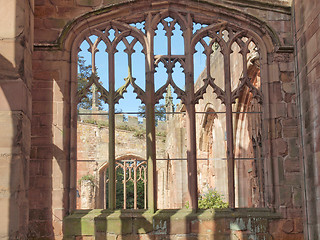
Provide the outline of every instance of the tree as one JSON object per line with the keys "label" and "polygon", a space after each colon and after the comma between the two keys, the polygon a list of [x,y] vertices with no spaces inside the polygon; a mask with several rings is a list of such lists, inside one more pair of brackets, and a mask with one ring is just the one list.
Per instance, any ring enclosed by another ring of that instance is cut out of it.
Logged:
{"label": "tree", "polygon": [[[78,86],[77,90],[78,92],[83,89],[86,85],[88,81],[88,79],[92,74],[92,66],[90,65],[86,65],[86,61],[83,56],[79,56],[78,61]],[[79,108],[88,109],[92,109],[92,86],[91,86],[89,91],[87,92],[86,97],[82,99],[80,103],[78,105],[78,110]],[[102,107],[102,100],[99,98],[97,98],[97,106],[101,111]],[[97,76],[97,68],[94,74]]]}
{"label": "tree", "polygon": [[[166,119],[166,109],[164,104],[159,104],[155,106],[155,118],[156,122],[161,121],[165,121]],[[145,111],[146,111],[145,109],[145,105],[141,105],[140,107],[139,105],[139,110],[140,114],[139,115],[144,118],[146,117]]]}
{"label": "tree", "polygon": [[[124,206],[124,184],[123,186],[124,175],[123,168],[117,168],[116,171],[116,209],[122,209]],[[133,181],[127,181],[126,184],[126,203],[127,209],[131,209],[134,208],[134,185]],[[143,209],[144,207],[144,196],[147,192],[144,192],[144,182],[140,180],[138,181],[137,182],[137,205],[138,209]],[[109,199],[108,190],[108,183],[106,186],[106,197],[108,203]],[[126,178],[127,180],[128,178],[128,171],[132,171],[131,172],[132,177],[134,173],[133,171],[135,171],[131,168],[132,169],[127,169]],[[107,169],[106,173],[106,177],[108,180],[109,174],[109,169]],[[137,179],[139,179],[142,172],[137,172]]]}

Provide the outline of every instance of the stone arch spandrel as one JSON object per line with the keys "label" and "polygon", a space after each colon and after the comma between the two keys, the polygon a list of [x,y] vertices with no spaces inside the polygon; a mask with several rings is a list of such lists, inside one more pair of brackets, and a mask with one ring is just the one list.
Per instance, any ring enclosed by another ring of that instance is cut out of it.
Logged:
{"label": "stone arch spandrel", "polygon": [[[284,1],[251,1],[246,3],[237,1],[226,1],[222,0],[218,1],[191,1],[170,1],[166,2],[160,1],[143,1],[135,0],[111,1],[105,2],[99,1],[91,1],[87,3],[83,3],[73,2],[64,3],[57,1],[46,3],[36,4],[35,9],[35,20],[36,24],[35,31],[35,45],[41,47],[51,47],[55,46],[60,48],[74,26],[80,23],[85,22],[89,19],[98,19],[102,16],[107,16],[113,18],[120,15],[124,16],[133,15],[128,13],[141,9],[146,9],[156,6],[167,7],[176,3],[186,9],[196,9],[199,13],[207,10],[200,6],[207,5],[214,6],[220,13],[221,17],[231,15],[239,17],[243,15],[243,19],[249,19],[252,25],[254,23],[258,26],[263,26],[263,28],[268,29],[270,24],[271,28],[267,31],[273,32],[278,35],[277,26],[280,19],[286,21],[290,20],[291,9],[289,4]],[[126,12],[121,10],[126,8]]]}
{"label": "stone arch spandrel", "polygon": [[[96,27],[101,24],[100,18],[112,20],[117,18],[126,19],[132,10],[138,16],[133,20],[138,21],[144,18],[144,14],[149,10],[157,9],[161,12],[156,16],[154,20],[158,18],[164,18],[170,14],[170,4],[162,1],[160,4],[156,4],[157,1],[152,1],[156,3],[151,5],[151,1],[147,3],[143,3],[142,1],[135,1],[128,4],[123,4],[121,3],[110,6],[104,6],[100,9],[87,13],[81,16],[77,16],[61,29],[61,32],[56,40],[53,44],[60,48],[70,49],[74,42],[74,38],[78,36],[80,32],[87,30],[92,26]],[[283,44],[278,34],[279,34],[274,28],[273,24],[268,24],[268,19],[264,19],[260,16],[256,16],[248,13],[244,10],[236,9],[223,5],[219,5],[209,2],[206,4],[194,5],[194,1],[183,1],[179,4],[180,8],[190,12],[194,11],[209,14],[201,20],[205,19],[212,22],[212,18],[207,17],[210,15],[217,19],[238,25],[245,29],[249,28],[256,32],[260,32],[260,38],[263,38],[264,43],[271,42],[266,45],[270,53],[274,48],[276,49],[280,48]],[[179,24],[183,27],[185,23],[177,14]],[[206,8],[206,5],[213,7],[211,8]],[[46,47],[40,44],[39,47]],[[137,7],[133,7],[136,3]],[[290,14],[287,11],[286,14]]]}

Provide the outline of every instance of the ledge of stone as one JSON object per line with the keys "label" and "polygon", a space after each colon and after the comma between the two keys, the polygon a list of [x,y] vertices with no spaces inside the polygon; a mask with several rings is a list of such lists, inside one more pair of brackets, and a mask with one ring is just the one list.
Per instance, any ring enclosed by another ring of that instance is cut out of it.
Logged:
{"label": "ledge of stone", "polygon": [[100,233],[122,235],[135,234],[133,235],[146,234],[163,234],[167,235],[178,234],[187,234],[206,233],[211,232],[218,227],[223,232],[229,232],[234,230],[241,231],[248,231],[254,233],[258,231],[262,233],[267,233],[268,226],[268,222],[274,220],[282,218],[279,214],[273,212],[269,209],[263,209],[259,208],[251,209],[233,209],[199,210],[196,212],[186,209],[159,210],[154,213],[144,210],[117,210],[113,211],[96,209],[92,210],[77,210],[64,219],[64,237],[87,236],[94,236]]}

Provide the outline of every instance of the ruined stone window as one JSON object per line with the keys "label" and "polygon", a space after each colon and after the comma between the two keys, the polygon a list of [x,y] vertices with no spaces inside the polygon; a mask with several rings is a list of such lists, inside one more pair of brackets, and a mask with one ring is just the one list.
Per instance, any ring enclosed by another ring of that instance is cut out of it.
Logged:
{"label": "ruined stone window", "polygon": [[[76,96],[78,105],[77,142],[77,172],[78,208],[147,208],[153,210],[160,208],[181,208],[185,207],[198,208],[198,197],[215,188],[231,208],[238,207],[264,207],[264,165],[262,145],[262,107],[263,97],[261,89],[259,47],[252,33],[236,25],[205,14],[193,13],[183,10],[171,11],[148,11],[131,16],[116,17],[92,27],[82,39],[78,56],[78,87]],[[128,184],[133,185],[133,190],[128,188]]]}

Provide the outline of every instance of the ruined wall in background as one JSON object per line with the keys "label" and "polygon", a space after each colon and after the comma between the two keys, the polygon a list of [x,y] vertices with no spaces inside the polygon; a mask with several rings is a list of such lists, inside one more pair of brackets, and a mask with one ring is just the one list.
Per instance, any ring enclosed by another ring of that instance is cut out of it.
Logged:
{"label": "ruined wall in background", "polygon": [[300,127],[302,139],[301,140],[302,147],[300,152],[302,157],[299,165],[304,171],[303,179],[304,183],[305,214],[305,239],[317,239],[320,235],[320,217],[319,210],[320,206],[319,193],[320,188],[319,181],[319,177],[320,161],[319,157],[320,149],[320,127],[319,106],[320,88],[319,84],[320,80],[320,2],[316,0],[294,0],[294,23],[296,52],[295,61],[296,73],[295,71],[296,84],[298,91],[299,108],[300,108],[299,114],[301,123]]}
{"label": "ruined wall in background", "polygon": [[[85,206],[80,203],[87,192],[81,189],[81,179],[87,176],[93,176],[94,180],[94,193],[98,199],[99,197],[98,189],[100,178],[100,174],[105,174],[103,168],[108,166],[109,152],[109,137],[108,120],[106,115],[91,116],[85,115],[78,115],[77,132],[77,191],[79,194],[77,197],[77,209],[97,208],[97,204],[95,204],[93,200],[91,207]],[[116,114],[116,128],[115,132],[116,138],[116,142],[115,146],[116,152],[116,159],[130,160],[126,158],[136,157],[144,160],[146,157],[146,136],[145,121],[139,123],[137,117],[132,116],[128,116],[128,119],[125,119],[123,114]],[[157,130],[157,154],[160,158],[164,158],[166,151],[165,137],[167,129],[165,122],[159,122]],[[81,112],[89,113],[91,110],[81,110]],[[159,172],[162,167],[161,163],[157,168]],[[99,113],[105,113],[107,112],[99,111]],[[87,190],[92,191],[88,186]]]}

